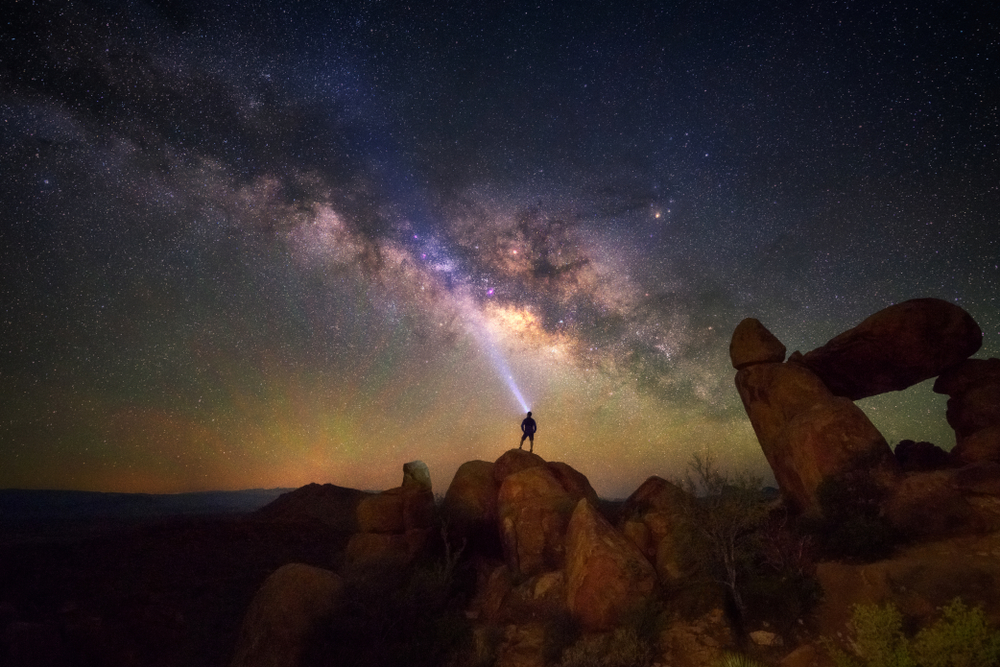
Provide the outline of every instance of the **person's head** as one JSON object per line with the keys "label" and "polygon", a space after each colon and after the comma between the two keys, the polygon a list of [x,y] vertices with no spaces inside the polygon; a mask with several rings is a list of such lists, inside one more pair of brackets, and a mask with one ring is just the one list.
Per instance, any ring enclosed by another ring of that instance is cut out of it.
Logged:
{"label": "person's head", "polygon": [[531,417],[532,413],[531,411],[528,411],[527,414],[528,417]]}

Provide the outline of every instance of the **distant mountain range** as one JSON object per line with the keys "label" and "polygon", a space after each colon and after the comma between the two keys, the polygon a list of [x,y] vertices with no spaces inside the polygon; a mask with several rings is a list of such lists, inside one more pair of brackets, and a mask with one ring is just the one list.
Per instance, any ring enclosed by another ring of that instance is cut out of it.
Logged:
{"label": "distant mountain range", "polygon": [[291,489],[280,488],[167,494],[111,493],[76,491],[38,490],[0,490],[0,527],[22,525],[37,522],[87,520],[135,521],[159,517],[248,513],[260,509]]}

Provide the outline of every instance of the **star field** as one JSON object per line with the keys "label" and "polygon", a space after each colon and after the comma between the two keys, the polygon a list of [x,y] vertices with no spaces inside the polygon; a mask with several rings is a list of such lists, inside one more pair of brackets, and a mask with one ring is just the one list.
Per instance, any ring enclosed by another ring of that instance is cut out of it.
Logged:
{"label": "star field", "polygon": [[[538,419],[537,453],[576,466],[605,497],[625,497],[649,475],[680,476],[692,453],[709,447],[727,465],[768,473],[734,386],[727,345],[738,321],[755,316],[792,350],[809,351],[887,305],[916,297],[946,298],[968,310],[986,333],[978,358],[1000,356],[1000,157],[999,19],[975,3],[890,2],[871,8],[842,3],[776,3],[750,8],[736,2],[614,3],[225,3],[176,1],[18,2],[0,20],[0,289],[0,487],[160,492],[290,486],[315,482],[374,489],[396,486],[404,461],[424,460],[440,493],[464,460],[496,458],[517,442],[525,407]],[[923,385],[858,402],[891,443],[907,438],[954,445],[941,397]]]}

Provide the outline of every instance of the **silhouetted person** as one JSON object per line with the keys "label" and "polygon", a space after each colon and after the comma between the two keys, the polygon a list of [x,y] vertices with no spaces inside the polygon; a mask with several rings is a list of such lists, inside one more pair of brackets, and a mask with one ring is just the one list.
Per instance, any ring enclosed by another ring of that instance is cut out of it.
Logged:
{"label": "silhouetted person", "polygon": [[530,447],[529,451],[533,453],[533,441],[537,426],[535,420],[531,417],[532,413],[529,411],[526,418],[521,422],[521,429],[523,434],[520,442],[519,449],[523,449],[523,443],[526,438],[529,439]]}

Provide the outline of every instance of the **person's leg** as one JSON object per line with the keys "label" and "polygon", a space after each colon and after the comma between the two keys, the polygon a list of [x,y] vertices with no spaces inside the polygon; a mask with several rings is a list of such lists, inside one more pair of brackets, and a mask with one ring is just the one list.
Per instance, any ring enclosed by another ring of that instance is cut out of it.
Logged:
{"label": "person's leg", "polygon": [[530,437],[529,435],[530,448],[529,450],[532,454],[533,452],[533,433]]}

